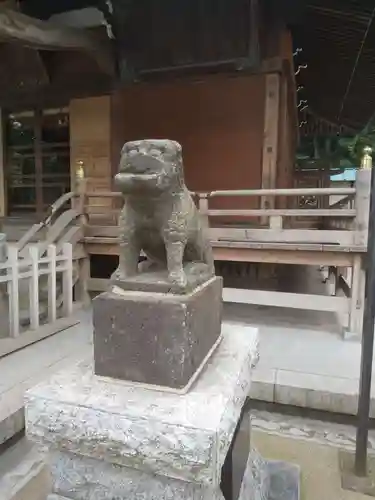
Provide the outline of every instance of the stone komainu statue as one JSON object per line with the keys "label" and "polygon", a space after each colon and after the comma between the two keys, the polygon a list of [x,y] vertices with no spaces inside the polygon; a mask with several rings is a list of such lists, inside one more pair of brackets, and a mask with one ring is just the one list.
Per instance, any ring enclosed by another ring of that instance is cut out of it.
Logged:
{"label": "stone komainu statue", "polygon": [[124,195],[125,202],[119,219],[120,235],[120,255],[119,266],[114,276],[118,280],[125,279],[137,274],[140,253],[142,249],[152,267],[167,270],[170,283],[183,289],[187,286],[189,273],[193,272],[194,266],[187,263],[204,263],[206,271],[206,278],[214,275],[214,263],[212,251],[203,222],[184,181],[182,148],[179,143],[169,140],[142,140],[124,144],[121,154],[119,172],[115,177],[116,185]]}

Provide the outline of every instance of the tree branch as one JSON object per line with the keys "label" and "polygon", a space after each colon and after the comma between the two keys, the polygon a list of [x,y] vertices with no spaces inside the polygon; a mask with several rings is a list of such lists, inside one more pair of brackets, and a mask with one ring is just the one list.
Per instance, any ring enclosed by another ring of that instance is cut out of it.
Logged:
{"label": "tree branch", "polygon": [[101,69],[108,74],[114,75],[115,69],[114,59],[110,49],[110,45],[98,40],[90,33],[85,30],[65,27],[53,23],[49,21],[42,21],[23,14],[8,8],[0,8],[0,39],[7,42],[19,43],[24,46],[36,49],[47,50],[81,50],[87,52],[94,58]]}

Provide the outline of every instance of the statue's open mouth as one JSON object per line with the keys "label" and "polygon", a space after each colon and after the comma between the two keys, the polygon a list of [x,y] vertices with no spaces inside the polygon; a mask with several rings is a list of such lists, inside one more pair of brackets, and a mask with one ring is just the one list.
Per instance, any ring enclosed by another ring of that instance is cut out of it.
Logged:
{"label": "statue's open mouth", "polygon": [[126,166],[130,173],[139,174],[144,174],[155,173],[159,172],[163,170],[164,164],[162,160],[153,156],[147,154],[139,153],[134,155],[133,155],[127,159]]}
{"label": "statue's open mouth", "polygon": [[146,182],[151,182],[155,181],[159,178],[160,174],[156,173],[157,174],[136,174],[126,173],[120,172],[122,173],[118,173],[115,177],[115,180],[119,182],[135,182],[139,181]]}

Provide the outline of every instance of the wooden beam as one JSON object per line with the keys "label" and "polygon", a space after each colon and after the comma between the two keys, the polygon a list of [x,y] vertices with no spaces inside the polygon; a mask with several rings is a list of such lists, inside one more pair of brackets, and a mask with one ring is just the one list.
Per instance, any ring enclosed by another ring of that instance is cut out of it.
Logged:
{"label": "wooden beam", "polygon": [[92,55],[96,60],[100,68],[105,72],[114,75],[115,71],[114,59],[110,49],[110,45],[96,39],[94,35],[84,30],[59,26],[49,21],[42,21],[23,14],[17,11],[7,8],[0,8],[0,37],[3,41],[17,43],[30,48],[46,50],[82,50]]}
{"label": "wooden beam", "polygon": [[[269,74],[265,77],[266,81],[264,128],[263,150],[262,161],[262,189],[271,189],[276,187],[277,162],[278,152],[279,107],[280,95],[280,76],[277,74]],[[270,198],[262,197],[261,202],[261,208],[273,208],[275,200]]]}
{"label": "wooden beam", "polygon": [[230,288],[223,288],[223,302],[248,304],[288,308],[317,311],[333,312],[340,313],[349,314],[349,300],[345,297],[335,297],[323,295],[305,294],[281,292],[276,292],[261,290],[250,290]]}
{"label": "wooden beam", "polygon": [[45,85],[50,83],[51,77],[50,79],[50,74],[49,69],[46,62],[45,57],[42,52],[38,51],[33,51],[35,63],[35,65],[41,77],[41,83]]}
{"label": "wooden beam", "polygon": [[5,174],[5,138],[4,134],[5,130],[4,121],[4,117],[2,109],[0,109],[0,216],[5,218],[7,209],[7,194]]}
{"label": "wooden beam", "polygon": [[[335,312],[341,312],[348,315],[349,305],[349,300],[345,297],[333,297],[320,295],[265,291],[263,290],[249,290],[230,288],[223,288],[223,301],[227,303],[238,303],[290,308],[305,310]],[[91,278],[88,281],[88,290],[95,292],[105,292],[108,288],[109,280],[105,279]]]}
{"label": "wooden beam", "polygon": [[49,75],[43,59],[39,51],[20,45],[4,43],[0,45],[0,58],[3,67],[7,69],[6,74],[2,74],[1,83],[2,86],[14,88],[25,92],[29,91],[33,92],[38,87],[48,85],[50,81]]}
{"label": "wooden beam", "polygon": [[243,262],[265,263],[270,264],[286,265],[325,266],[327,265],[348,267],[353,265],[353,254],[336,252],[312,251],[294,250],[296,251],[286,250],[272,250],[244,248],[214,246],[214,259],[220,261]]}
{"label": "wooden beam", "polygon": [[39,109],[35,110],[34,133],[35,140],[34,141],[35,167],[35,179],[36,201],[36,211],[39,216],[42,216],[44,208],[43,199],[43,187],[42,183],[43,173],[42,141],[42,122],[43,118],[42,111]]}

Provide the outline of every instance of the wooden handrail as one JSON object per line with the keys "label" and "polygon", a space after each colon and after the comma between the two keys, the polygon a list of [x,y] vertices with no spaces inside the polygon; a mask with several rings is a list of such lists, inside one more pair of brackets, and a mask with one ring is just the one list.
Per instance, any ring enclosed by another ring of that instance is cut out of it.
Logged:
{"label": "wooden handrail", "polygon": [[[210,217],[283,217],[300,217],[313,218],[317,217],[328,218],[335,218],[354,219],[356,215],[356,209],[271,209],[251,209],[247,210],[217,209],[213,209],[204,212],[204,214]],[[118,216],[121,210],[103,206],[101,207],[96,206],[88,208],[87,215],[97,218],[106,218],[110,216]]]}
{"label": "wooden handrail", "polygon": [[33,225],[22,237],[17,244],[18,251],[20,252],[25,249],[26,246],[34,240],[37,233],[45,228],[51,224],[53,218],[56,214],[66,203],[78,195],[73,191],[64,194],[59,198],[50,206],[47,214],[42,221],[38,223]]}
{"label": "wooden handrail", "polygon": [[43,222],[46,226],[47,225],[51,222],[52,217],[56,214],[59,209],[63,207],[66,203],[78,195],[73,191],[71,192],[66,193],[56,200],[49,208],[49,209],[48,213]]}
{"label": "wooden handrail", "polygon": [[355,188],[293,188],[291,189],[265,189],[243,190],[218,190],[205,193],[191,193],[201,197],[236,197],[234,196],[243,197],[247,196],[251,197],[272,196],[315,196],[338,195],[349,195],[357,193]]}
{"label": "wooden handrail", "polygon": [[[240,197],[283,196],[316,196],[339,195],[355,195],[357,189],[353,188],[293,188],[291,189],[261,189],[239,190],[217,190],[209,192],[197,192],[191,191],[190,194],[201,198],[224,197]],[[122,192],[101,191],[86,191],[86,197],[117,198],[123,197]]]}
{"label": "wooden handrail", "polygon": [[[309,209],[302,208],[298,209],[238,209],[234,210],[228,209],[212,209],[204,210],[205,214],[212,217],[226,216],[245,217],[272,217],[276,216],[283,217],[332,217],[355,218],[356,214],[356,209]],[[223,196],[238,196],[242,197],[251,196],[276,195],[289,196],[297,196],[317,194],[322,195],[347,195],[346,198],[350,198],[354,196],[356,192],[355,188],[308,188],[304,189],[276,189],[242,190],[214,191],[207,193],[191,193],[199,198],[200,204],[209,198]],[[87,204],[88,215],[105,216],[118,214],[121,208],[115,209],[113,207],[99,206]],[[86,191],[86,200],[91,197],[102,198],[118,198],[122,197],[122,193],[118,192],[102,191]]]}
{"label": "wooden handrail", "polygon": [[251,217],[270,217],[274,216],[291,217],[335,217],[354,218],[356,215],[356,209],[350,209],[334,210],[328,209],[260,209],[238,210],[225,209],[221,210],[209,209],[206,214],[213,217],[222,216]]}
{"label": "wooden handrail", "polygon": [[119,198],[123,196],[121,192],[101,191],[87,191],[86,193],[86,197],[91,198],[89,197],[111,198]]}

